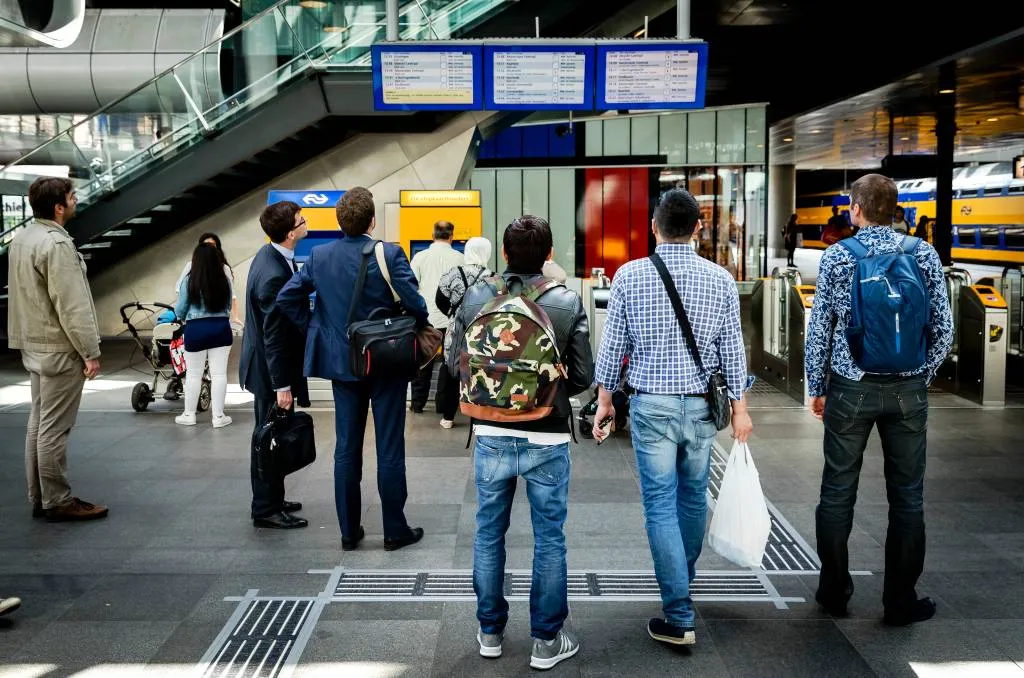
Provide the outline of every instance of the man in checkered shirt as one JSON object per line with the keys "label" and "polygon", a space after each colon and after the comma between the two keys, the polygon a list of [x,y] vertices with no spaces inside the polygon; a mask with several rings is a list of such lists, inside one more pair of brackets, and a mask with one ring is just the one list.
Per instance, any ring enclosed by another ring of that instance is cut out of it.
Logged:
{"label": "man in checkered shirt", "polygon": [[750,387],[741,328],[738,289],[726,270],[698,256],[690,242],[700,229],[699,206],[691,194],[678,188],[666,193],[657,207],[652,227],[657,243],[656,251],[671,273],[692,327],[705,372],[699,371],[689,351],[664,284],[650,258],[633,261],[621,268],[613,280],[595,376],[599,389],[599,404],[594,423],[594,437],[599,440],[608,435],[598,425],[614,413],[611,393],[617,386],[623,357],[629,355],[628,382],[636,392],[630,404],[630,430],[637,457],[648,537],[663,601],[665,619],[655,618],[648,623],[648,632],[655,640],[676,645],[695,644],[695,612],[689,590],[705,532],[710,454],[716,432],[706,397],[709,374],[718,368],[724,373],[733,402],[732,427],[735,438],[745,442],[753,429],[743,394]]}

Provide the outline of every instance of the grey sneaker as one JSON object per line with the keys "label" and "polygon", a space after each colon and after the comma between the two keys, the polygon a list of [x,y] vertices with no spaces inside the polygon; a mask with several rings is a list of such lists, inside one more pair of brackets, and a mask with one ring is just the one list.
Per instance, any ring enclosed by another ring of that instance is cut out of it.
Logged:
{"label": "grey sneaker", "polygon": [[0,615],[6,614],[19,608],[21,604],[21,600],[16,597],[11,597],[7,598],[0,598]]}
{"label": "grey sneaker", "polygon": [[535,638],[533,644],[530,663],[531,668],[542,670],[551,669],[559,663],[575,655],[580,650],[580,643],[574,635],[563,629],[559,633],[554,640],[550,642]]}
{"label": "grey sneaker", "polygon": [[480,655],[487,658],[497,658],[501,656],[502,652],[502,646],[503,634],[486,634],[482,630],[478,630],[477,639],[480,646]]}

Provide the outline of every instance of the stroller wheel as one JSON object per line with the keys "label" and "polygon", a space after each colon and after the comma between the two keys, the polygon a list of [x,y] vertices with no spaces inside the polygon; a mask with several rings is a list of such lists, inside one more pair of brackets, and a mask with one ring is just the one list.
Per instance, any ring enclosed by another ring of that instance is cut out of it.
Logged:
{"label": "stroller wheel", "polygon": [[153,400],[149,385],[141,382],[134,386],[131,396],[131,402],[133,409],[137,412],[142,412],[146,410],[149,403]]}
{"label": "stroller wheel", "polygon": [[197,408],[198,413],[207,411],[210,407],[212,399],[211,388],[211,384],[209,380],[204,380],[201,386]]}

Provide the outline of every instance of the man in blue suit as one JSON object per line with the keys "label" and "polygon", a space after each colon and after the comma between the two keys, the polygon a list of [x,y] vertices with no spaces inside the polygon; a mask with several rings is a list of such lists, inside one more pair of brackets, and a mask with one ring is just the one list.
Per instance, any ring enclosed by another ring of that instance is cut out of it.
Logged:
{"label": "man in blue suit", "polygon": [[[260,218],[261,227],[272,241],[258,251],[252,262],[246,285],[246,321],[240,365],[240,385],[254,395],[255,427],[258,431],[265,423],[274,404],[290,410],[295,402],[307,408],[310,404],[306,379],[303,375],[303,356],[306,320],[298,315],[294,323],[284,316],[276,305],[277,294],[296,270],[294,251],[297,244],[308,232],[298,204],[286,201],[267,206]],[[301,503],[285,501],[284,477],[259,479],[256,456],[254,450],[251,455],[251,479],[253,495],[251,515],[255,526],[276,529],[306,528],[308,521],[291,514],[302,509]],[[308,302],[305,313],[308,317]]]}
{"label": "man in blue suit", "polygon": [[[282,289],[276,302],[283,312],[296,323],[304,323],[311,293],[316,293],[313,315],[308,324],[304,375],[333,381],[336,418],[335,480],[336,505],[344,550],[354,550],[366,533],[360,523],[361,505],[362,449],[369,405],[372,401],[377,448],[377,481],[382,507],[385,549],[394,550],[420,541],[424,530],[408,526],[404,512],[407,495],[405,464],[405,404],[409,380],[359,379],[352,374],[349,360],[348,317],[358,275],[364,259],[363,251],[376,225],[372,193],[362,186],[348,190],[336,206],[337,219],[345,237],[313,249],[307,263]],[[406,312],[415,317],[420,327],[427,324],[428,311],[404,251],[395,244],[383,243],[384,256],[394,290]],[[366,320],[375,309],[394,309],[394,298],[374,256],[370,256],[363,290],[353,316],[353,322]]]}

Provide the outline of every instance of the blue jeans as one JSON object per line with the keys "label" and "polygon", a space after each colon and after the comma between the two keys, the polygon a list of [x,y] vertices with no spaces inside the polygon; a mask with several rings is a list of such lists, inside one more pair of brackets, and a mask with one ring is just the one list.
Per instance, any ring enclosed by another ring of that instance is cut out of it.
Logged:
{"label": "blue jeans", "polygon": [[701,397],[690,397],[638,394],[632,398],[630,409],[631,435],[637,458],[647,533],[663,604],[663,610],[668,623],[678,626],[694,626],[695,613],[688,586],[696,575],[695,565],[702,549],[707,513],[707,492],[710,464],[710,453],[717,429],[711,421],[707,402]]}
{"label": "blue jeans", "polygon": [[477,529],[474,545],[473,581],[478,603],[477,616],[484,634],[502,633],[508,619],[508,604],[503,594],[505,575],[505,534],[509,526],[518,475],[526,480],[535,542],[530,599],[531,636],[550,641],[558,635],[568,614],[566,549],[563,528],[567,513],[568,488],[571,468],[568,444],[550,446],[534,445],[521,437],[477,437],[475,452],[475,478],[478,498]]}

